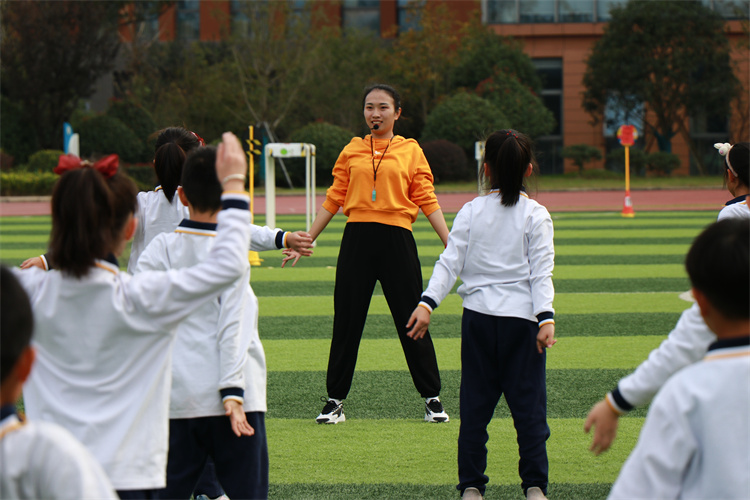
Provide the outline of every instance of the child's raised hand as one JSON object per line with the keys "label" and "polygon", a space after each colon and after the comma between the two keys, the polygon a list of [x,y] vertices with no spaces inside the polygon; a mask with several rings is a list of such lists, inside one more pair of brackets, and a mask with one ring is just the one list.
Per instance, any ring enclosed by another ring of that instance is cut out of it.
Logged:
{"label": "child's raised hand", "polygon": [[426,308],[418,305],[415,309],[406,325],[407,328],[412,328],[407,332],[407,336],[415,340],[418,340],[424,336],[429,326],[431,314]]}
{"label": "child's raised hand", "polygon": [[39,256],[37,257],[29,258],[23,262],[20,266],[21,269],[28,269],[32,267],[38,267],[44,270],[45,268],[42,258]]}
{"label": "child's raised hand", "polygon": [[227,399],[223,404],[226,411],[225,413],[230,419],[232,429],[236,436],[240,437],[243,436],[250,436],[254,435],[254,430],[247,421],[243,407],[237,400],[231,399]]}
{"label": "child's raised hand", "polygon": [[248,167],[244,151],[238,138],[230,132],[225,132],[222,136],[222,140],[217,149],[216,168],[217,176],[224,190],[239,191],[244,191],[244,184]]}
{"label": "child's raised hand", "polygon": [[545,348],[552,347],[557,341],[554,337],[555,328],[553,323],[548,323],[539,328],[539,332],[537,336],[537,348],[539,353],[542,353]]}
{"label": "child's raised hand", "polygon": [[288,261],[293,259],[292,266],[293,268],[299,259],[303,255],[295,250],[291,248],[285,249],[281,252],[286,256],[282,261],[281,267],[283,268]]}
{"label": "child's raised hand", "polygon": [[295,232],[290,232],[286,235],[288,247],[298,252],[303,256],[311,256],[313,252],[312,249],[312,245],[313,241],[309,233],[301,231],[297,231]]}

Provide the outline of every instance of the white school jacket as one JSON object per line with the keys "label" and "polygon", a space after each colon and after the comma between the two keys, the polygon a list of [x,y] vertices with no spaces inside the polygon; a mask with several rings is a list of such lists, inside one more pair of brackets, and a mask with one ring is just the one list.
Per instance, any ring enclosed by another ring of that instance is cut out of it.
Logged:
{"label": "white school jacket", "polygon": [[[258,333],[258,301],[250,286],[250,268],[244,274],[217,298],[202,305],[178,326],[173,352],[170,418],[192,418],[225,415],[222,400],[231,397],[242,401],[245,412],[266,412],[266,365],[264,352]],[[214,224],[183,220],[174,232],[158,235],[140,256],[135,273],[152,270],[178,269],[191,266],[204,260],[214,244],[216,233]],[[270,240],[268,249],[276,249],[275,241]]]}
{"label": "white school jacket", "polygon": [[128,272],[132,274],[135,269],[138,258],[155,236],[165,232],[171,232],[185,218],[189,217],[188,208],[182,204],[176,191],[170,204],[160,186],[153,191],[138,193],[137,199],[138,203],[136,231],[132,239],[130,255],[127,268]]}
{"label": "white school jacket", "polygon": [[552,305],[554,294],[552,275],[554,263],[553,229],[552,220],[546,208],[522,193],[517,204],[512,207],[503,206],[497,191],[478,197],[464,205],[454,219],[447,246],[436,263],[427,289],[421,299],[434,308],[447,296],[459,275],[464,283],[458,288],[458,293],[463,299],[463,307],[483,314],[505,317],[517,317],[537,322],[540,315],[551,318],[554,312]]}
{"label": "white school jacket", "polygon": [[609,499],[719,499],[726,500],[750,498],[750,389],[750,346],[746,337],[737,341],[724,340],[714,343],[703,360],[683,369],[672,377],[657,394],[650,408],[637,444],[624,465],[609,495]]}
{"label": "white school jacket", "polygon": [[[183,219],[189,219],[189,209],[182,204],[176,192],[171,203],[167,199],[159,186],[153,191],[139,193],[137,198],[138,204],[136,231],[131,243],[131,251],[128,263],[127,272],[134,274],[139,257],[151,241],[159,234],[173,232]],[[264,226],[251,225],[251,236],[250,251],[264,251],[283,247],[285,232],[278,228],[274,229]],[[275,247],[269,246],[273,244],[277,245]]]}
{"label": "white school jacket", "polygon": [[193,268],[129,275],[110,262],[100,261],[80,280],[56,270],[46,272],[36,268],[15,273],[30,296],[35,321],[34,345],[37,351],[37,359],[31,375],[24,388],[25,409],[31,419],[54,422],[66,428],[93,453],[107,473],[116,490],[164,488],[168,440],[168,415],[171,378],[171,347],[177,325],[194,310],[213,299],[245,273],[248,266],[249,225],[248,196],[241,194],[224,194],[222,201],[226,209],[221,211],[215,245],[206,259]]}
{"label": "white school jacket", "polygon": [[[674,328],[658,348],[653,350],[645,361],[638,366],[634,372],[619,381],[616,388],[606,396],[609,401],[618,412],[624,413],[636,407],[648,404],[670,376],[682,368],[699,360],[704,356],[709,345],[716,340],[716,336],[704,322],[697,304],[693,304],[690,308],[684,311]],[[744,197],[739,197],[728,202],[718,215],[718,221],[727,218],[743,218],[750,219],[750,210],[744,202]]]}
{"label": "white school jacket", "polygon": [[0,432],[3,436],[0,440],[0,498],[28,500],[48,499],[115,500],[119,499],[101,466],[86,448],[73,437],[66,429],[49,422],[31,422],[22,424],[14,413],[0,421]]}

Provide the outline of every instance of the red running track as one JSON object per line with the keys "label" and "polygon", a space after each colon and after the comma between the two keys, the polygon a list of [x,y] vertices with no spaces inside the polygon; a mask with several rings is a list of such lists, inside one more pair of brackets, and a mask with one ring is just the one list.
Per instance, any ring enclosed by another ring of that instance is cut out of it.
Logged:
{"label": "red running track", "polygon": [[[631,192],[631,202],[635,212],[642,211],[687,210],[708,210],[718,212],[725,202],[732,198],[729,192],[723,189],[683,189],[681,190],[640,190]],[[540,192],[531,196],[553,212],[588,211],[611,212],[621,212],[624,204],[624,191],[561,191],[559,192]],[[50,215],[49,198],[1,198],[0,203],[0,216]],[[305,195],[284,195],[276,198],[277,214],[305,214]],[[438,199],[443,211],[449,213],[456,212],[467,202],[476,197],[475,193],[439,193]],[[265,214],[265,197],[255,197],[254,202],[256,214]],[[320,194],[316,199],[318,208],[325,198]]]}

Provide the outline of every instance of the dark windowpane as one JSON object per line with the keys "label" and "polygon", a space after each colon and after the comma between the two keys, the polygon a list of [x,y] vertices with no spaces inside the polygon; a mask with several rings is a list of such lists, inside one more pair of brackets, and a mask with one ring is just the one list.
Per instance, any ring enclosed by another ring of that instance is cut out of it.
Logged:
{"label": "dark windowpane", "polygon": [[342,8],[342,23],[344,28],[365,29],[380,34],[380,6],[378,0],[344,0]]}
{"label": "dark windowpane", "polygon": [[200,38],[200,0],[181,0],[176,2],[176,30],[177,39],[182,40],[196,40]]}
{"label": "dark windowpane", "polygon": [[597,21],[609,21],[611,18],[610,12],[613,7],[625,5],[626,1],[624,0],[597,0],[596,4],[597,10]]}
{"label": "dark windowpane", "polygon": [[518,23],[518,4],[517,0],[487,0],[487,19],[488,23]]}
{"label": "dark windowpane", "polygon": [[555,0],[524,0],[519,2],[520,23],[548,23],[555,22]]}
{"label": "dark windowpane", "polygon": [[559,5],[559,22],[593,22],[594,18],[594,0],[560,0]]}

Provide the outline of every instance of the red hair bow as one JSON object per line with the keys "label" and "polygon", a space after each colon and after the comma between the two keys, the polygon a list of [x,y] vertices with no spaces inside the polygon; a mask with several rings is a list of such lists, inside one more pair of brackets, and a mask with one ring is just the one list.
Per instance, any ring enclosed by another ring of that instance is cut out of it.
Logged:
{"label": "red hair bow", "polygon": [[68,171],[86,167],[94,168],[107,178],[110,178],[117,173],[119,162],[119,157],[115,154],[108,155],[93,163],[87,160],[83,160],[72,154],[60,155],[58,164],[53,171],[57,174],[61,175]]}

